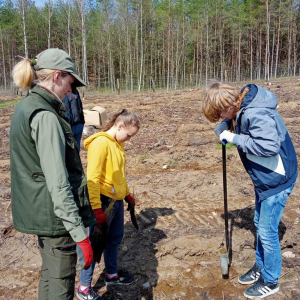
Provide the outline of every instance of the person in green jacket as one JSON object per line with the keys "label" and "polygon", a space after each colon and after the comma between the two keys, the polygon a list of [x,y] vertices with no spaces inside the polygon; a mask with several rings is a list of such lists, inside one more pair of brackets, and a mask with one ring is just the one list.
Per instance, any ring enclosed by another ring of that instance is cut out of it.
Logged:
{"label": "person in green jacket", "polygon": [[13,76],[14,82],[19,88],[31,90],[28,94],[16,107],[11,121],[10,136],[11,182],[11,193],[12,213],[14,228],[20,232],[37,235],[39,247],[42,259],[42,274],[39,285],[38,300],[70,300],[74,298],[74,293],[77,257],[78,257],[77,269],[81,270],[89,267],[93,259],[93,253],[87,233],[86,228],[96,223],[96,219],[93,213],[89,200],[86,181],[77,146],[67,119],[65,118],[66,108],[62,101],[65,95],[71,91],[71,85],[84,86],[84,82],[76,73],[75,65],[70,57],[65,51],[55,48],[50,48],[37,55],[35,59],[23,59],[13,68]]}

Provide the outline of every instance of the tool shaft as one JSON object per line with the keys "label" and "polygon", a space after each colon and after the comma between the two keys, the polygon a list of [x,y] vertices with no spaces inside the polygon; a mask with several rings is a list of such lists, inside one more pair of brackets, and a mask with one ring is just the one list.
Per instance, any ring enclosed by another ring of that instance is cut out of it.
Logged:
{"label": "tool shaft", "polygon": [[227,195],[227,184],[226,165],[226,145],[222,144],[222,152],[223,170],[223,184],[224,202],[224,210],[225,228],[225,234],[226,246],[227,252],[229,249],[229,239],[228,220],[228,214]]}

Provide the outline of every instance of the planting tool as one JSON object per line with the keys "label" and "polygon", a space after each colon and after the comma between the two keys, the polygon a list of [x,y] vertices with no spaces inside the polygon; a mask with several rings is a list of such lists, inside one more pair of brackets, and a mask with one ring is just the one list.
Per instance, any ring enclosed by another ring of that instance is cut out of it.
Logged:
{"label": "planting tool", "polygon": [[226,145],[222,144],[222,153],[223,171],[223,184],[224,202],[224,211],[225,227],[225,231],[226,249],[228,253],[229,247],[229,239],[228,220],[228,214],[227,195],[227,184],[226,165]]}
{"label": "planting tool", "polygon": [[229,250],[229,239],[228,220],[228,216],[227,195],[227,185],[226,164],[226,141],[222,142],[222,153],[223,173],[223,185],[224,205],[224,209],[225,229],[225,233],[226,249],[224,248],[221,249],[220,254],[221,266],[221,270],[223,278],[228,278],[229,270],[229,258],[228,254]]}
{"label": "planting tool", "polygon": [[134,226],[137,229],[135,230],[139,230],[139,226],[138,225],[135,214],[135,209],[133,205],[125,198],[125,200],[128,204],[127,211],[131,212],[130,213],[131,221]]}
{"label": "planting tool", "polygon": [[129,208],[130,204],[128,204],[128,209],[126,210],[129,210],[131,218],[131,221],[134,226],[136,229],[137,231],[139,228],[139,226],[138,226],[135,214],[134,206],[133,208],[132,206],[130,207]]}

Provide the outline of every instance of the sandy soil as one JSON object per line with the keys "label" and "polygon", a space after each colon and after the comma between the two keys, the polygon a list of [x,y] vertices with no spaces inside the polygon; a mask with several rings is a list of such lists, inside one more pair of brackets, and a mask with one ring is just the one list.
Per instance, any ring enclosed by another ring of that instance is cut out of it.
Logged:
{"label": "sandy soil", "polygon": [[[242,291],[246,288],[237,282],[238,275],[248,270],[255,261],[254,195],[252,183],[242,166],[235,148],[227,149],[227,169],[230,240],[230,274],[228,279],[222,279],[220,264],[220,252],[225,244],[222,173],[222,158],[221,147],[213,132],[214,125],[207,123],[201,112],[202,89],[180,91],[114,95],[90,94],[85,97],[84,108],[91,108],[96,105],[104,106],[110,114],[124,107],[135,110],[141,118],[142,126],[139,134],[126,145],[128,180],[131,190],[138,199],[136,211],[140,230],[136,231],[130,221],[129,215],[126,211],[125,235],[119,254],[120,267],[129,271],[135,276],[136,280],[131,286],[107,288],[103,282],[103,263],[96,267],[93,283],[98,293],[106,299],[122,299],[126,300],[145,299],[223,299],[232,300],[245,299]],[[37,290],[40,274],[41,261],[35,237],[16,232],[12,226],[10,202],[9,151],[9,126],[14,107],[0,109],[0,272],[0,299],[37,299]],[[280,237],[283,256],[282,275],[280,279],[280,292],[269,298],[273,300],[286,299],[300,299],[299,281],[300,277],[300,189],[298,183],[289,199],[280,226]],[[300,78],[276,80],[266,87],[263,81],[259,83],[277,94],[279,102],[279,110],[287,126],[294,143],[298,156],[300,155]],[[17,96],[0,94],[0,102],[15,100]],[[86,168],[86,150],[81,148],[82,161]],[[288,257],[288,250],[295,257]],[[89,134],[97,130],[92,128]]]}

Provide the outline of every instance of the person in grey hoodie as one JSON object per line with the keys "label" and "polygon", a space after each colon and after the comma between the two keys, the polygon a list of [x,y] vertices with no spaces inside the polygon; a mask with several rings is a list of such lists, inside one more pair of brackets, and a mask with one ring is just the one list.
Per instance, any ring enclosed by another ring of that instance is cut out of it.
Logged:
{"label": "person in grey hoodie", "polygon": [[275,95],[258,85],[252,84],[247,85],[239,92],[232,86],[221,83],[214,83],[206,93],[202,109],[205,116],[211,122],[223,121],[216,127],[215,132],[223,144],[230,143],[236,145],[243,165],[253,181],[255,192],[255,211],[254,222],[257,233],[256,258],[254,266],[247,272],[239,277],[238,281],[242,284],[254,284],[244,291],[244,296],[248,298],[263,298],[279,291],[278,279],[281,271],[281,252],[278,233],[278,226],[289,196],[295,184],[298,174],[297,156],[292,142],[283,120],[277,111],[277,100]]}

